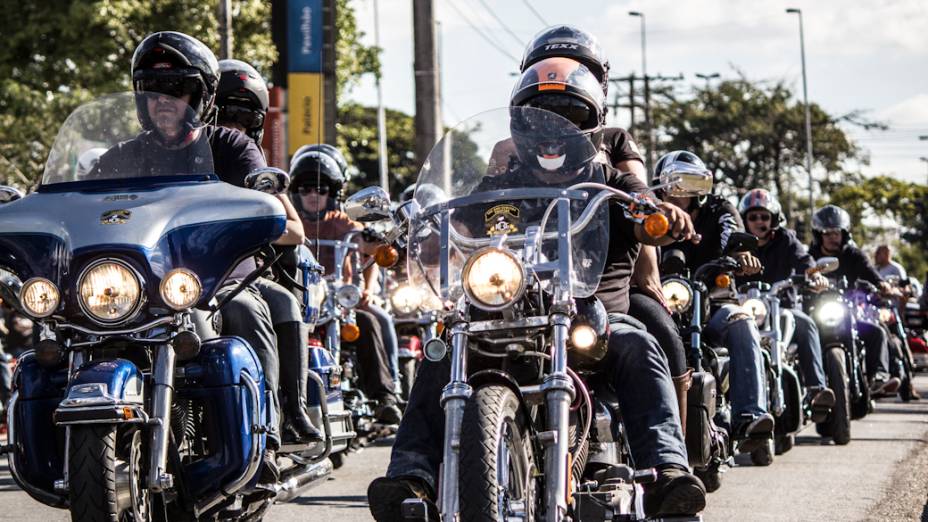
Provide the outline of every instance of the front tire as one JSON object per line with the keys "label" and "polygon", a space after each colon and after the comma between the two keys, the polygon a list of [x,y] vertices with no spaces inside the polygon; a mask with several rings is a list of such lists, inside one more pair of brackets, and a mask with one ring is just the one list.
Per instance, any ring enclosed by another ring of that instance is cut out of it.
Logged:
{"label": "front tire", "polygon": [[835,397],[835,405],[824,422],[817,425],[817,431],[824,436],[831,436],[836,445],[847,445],[851,438],[851,417],[850,392],[843,348],[830,348],[826,353],[823,361],[827,378],[827,383],[834,393]]}
{"label": "front tire", "polygon": [[[148,492],[141,489],[141,432],[136,430],[124,437],[127,443],[124,448],[117,448],[117,427],[113,425],[76,425],[71,428],[69,463],[69,496],[71,519],[75,522],[114,522],[125,520],[140,522],[150,520]],[[120,494],[130,498],[120,507],[118,498]],[[124,479],[120,485],[120,476]]]}
{"label": "front tire", "polygon": [[526,421],[520,410],[520,401],[516,394],[507,387],[499,385],[490,385],[477,389],[468,400],[464,410],[461,428],[461,438],[459,483],[461,520],[495,522],[510,520],[535,520],[536,489],[535,466],[532,446]]}

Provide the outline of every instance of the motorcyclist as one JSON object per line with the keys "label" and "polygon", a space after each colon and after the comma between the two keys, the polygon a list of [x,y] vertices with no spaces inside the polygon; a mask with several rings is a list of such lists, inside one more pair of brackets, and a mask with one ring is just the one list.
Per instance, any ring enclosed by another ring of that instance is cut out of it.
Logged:
{"label": "motorcyclist", "polygon": [[[628,293],[632,269],[641,241],[668,242],[670,237],[655,241],[629,220],[618,205],[610,206],[612,228],[605,269],[596,294],[610,314],[611,332],[605,372],[611,377],[621,404],[628,439],[636,466],[658,468],[658,480],[645,487],[644,507],[647,515],[695,514],[705,506],[705,487],[688,471],[686,453],[672,383],[663,353],[652,336],[627,322]],[[450,362],[447,358],[439,363],[424,362],[419,370],[393,450],[387,475],[372,482],[368,490],[371,511],[377,521],[402,520],[399,510],[403,498],[434,498],[436,477],[441,460],[444,423],[439,397],[448,378]],[[511,105],[543,109],[563,116],[582,129],[598,148],[603,137],[604,97],[599,83],[586,67],[573,59],[555,57],[541,60],[525,69],[513,92]],[[489,187],[506,184],[512,176],[529,175],[533,183],[551,183],[558,175],[540,166],[538,149],[513,139],[512,146],[518,159],[504,162],[512,168],[493,172],[493,165],[482,185]],[[692,239],[692,225],[687,216],[674,206],[660,203],[672,225],[672,237],[680,239]],[[648,188],[632,174],[622,174],[606,165],[608,184],[626,192],[644,192]],[[561,159],[582,169],[593,157],[576,164],[577,157],[568,161],[566,151]],[[512,126],[518,125],[514,116]]]}
{"label": "motorcyclist", "polygon": [[[836,279],[846,278],[847,283],[851,289],[858,279],[865,280],[878,287],[883,294],[891,294],[893,289],[880,275],[863,252],[853,243],[850,229],[851,223],[849,214],[843,209],[834,205],[828,205],[815,212],[812,222],[813,236],[811,255],[816,259],[827,256],[838,257],[839,267],[829,275]],[[866,346],[867,370],[873,394],[892,395],[897,391],[901,383],[900,379],[890,374],[889,336],[879,323],[865,320],[857,320],[858,334]]]}
{"label": "motorcyclist", "polygon": [[[215,98],[219,80],[219,65],[214,55],[205,44],[186,34],[170,31],[151,33],[140,43],[133,54],[131,71],[138,118],[144,131],[137,137],[113,147],[101,157],[90,177],[172,175],[198,168],[205,174],[216,174],[222,181],[242,187],[247,174],[266,165],[263,155],[253,141],[239,131],[209,124],[215,113]],[[279,366],[275,334],[267,305],[253,286],[246,288],[225,304],[221,311],[223,334],[242,337],[254,349],[263,367],[275,417],[280,418],[277,400]],[[280,199],[288,217],[284,234],[277,240],[276,244],[299,244],[303,239],[302,225],[287,198]],[[280,445],[279,430],[272,424],[268,434],[268,446],[261,482],[277,481],[276,452]],[[257,268],[254,259],[247,259],[234,269],[216,296],[220,301],[238,286],[237,282]]]}
{"label": "motorcyclist", "polygon": [[[313,425],[306,408],[309,364],[308,337],[308,327],[303,321],[299,302],[293,294],[281,285],[266,277],[260,277],[252,283],[268,306],[275,331],[280,362],[280,384],[286,415],[282,430],[290,439],[298,441],[321,440],[323,434]],[[220,76],[216,96],[217,124],[244,132],[260,148],[264,122],[269,106],[269,95],[266,83],[255,67],[239,60],[228,59],[219,61]]]}
{"label": "motorcyclist", "polygon": [[[728,347],[730,356],[730,398],[732,406],[732,437],[739,441],[738,450],[748,453],[763,445],[766,439],[772,437],[774,418],[768,413],[762,351],[759,332],[753,319],[737,305],[727,304],[718,308],[709,319],[705,332],[708,341]],[[662,191],[664,200],[688,211],[701,238],[700,243],[681,242],[666,248],[680,250],[685,256],[687,266],[692,274],[701,266],[727,254],[726,249],[731,234],[743,230],[743,224],[736,210],[726,199],[710,193],[712,175],[700,158],[688,151],[672,151],[661,157],[655,167],[654,182],[669,183],[679,172],[704,176],[708,179],[705,190],[690,193],[678,187]],[[752,275],[760,271],[760,261],[748,251],[732,253],[742,267],[737,276]]]}
{"label": "motorcyclist", "polygon": [[[348,232],[364,230],[362,224],[350,220],[346,214],[339,209],[340,195],[345,183],[345,179],[337,161],[331,156],[318,150],[309,150],[294,158],[290,168],[291,182],[289,195],[303,220],[304,228],[309,239],[332,240],[342,240]],[[356,352],[361,369],[361,390],[378,403],[374,413],[378,419],[388,424],[398,423],[401,418],[394,379],[390,372],[388,356],[384,344],[380,322],[368,311],[356,308],[355,313],[360,336],[355,343],[359,348]],[[323,248],[318,251],[318,262],[325,267],[327,274],[334,274],[335,267],[335,249]],[[362,240],[358,244],[363,253],[373,254],[373,245]],[[351,277],[351,263],[344,263],[344,274],[335,274],[342,277]]]}
{"label": "motorcyclist", "polygon": [[881,244],[876,249],[874,253],[874,259],[878,273],[885,279],[891,277],[895,277],[903,281],[909,278],[904,267],[899,263],[892,260],[892,248],[887,244]]}
{"label": "motorcyclist", "polygon": [[[763,268],[758,274],[739,278],[738,284],[754,281],[760,281],[771,284],[784,280],[795,274],[809,274],[809,282],[814,291],[820,291],[828,287],[828,282],[820,273],[808,271],[815,266],[814,260],[805,247],[797,238],[794,231],[785,227],[785,218],[778,200],[765,189],[754,189],[747,192],[739,202],[738,211],[749,232],[758,238],[757,256]],[[784,301],[783,311],[792,315],[795,320],[795,330],[794,339],[797,344],[800,367],[807,390],[806,402],[811,405],[814,422],[822,422],[835,402],[834,392],[827,387],[822,360],[822,351],[818,328],[813,320],[800,309],[788,307],[792,304]]]}
{"label": "motorcyclist", "polygon": [[[686,425],[687,393],[692,381],[692,370],[688,368],[685,349],[676,326],[665,305],[662,290],[655,246],[642,244],[633,271],[628,314],[643,323],[648,332],[654,336],[665,353],[677,395],[684,431]],[[600,84],[604,97],[608,97],[609,76],[610,64],[595,36],[581,29],[568,25],[557,25],[541,30],[525,48],[521,64],[521,71],[546,58],[561,57],[574,59],[586,66]],[[616,127],[606,127],[603,132],[601,151],[598,160],[611,166],[620,172],[631,172],[643,183],[648,184],[648,176],[641,153],[633,137],[627,130]]]}

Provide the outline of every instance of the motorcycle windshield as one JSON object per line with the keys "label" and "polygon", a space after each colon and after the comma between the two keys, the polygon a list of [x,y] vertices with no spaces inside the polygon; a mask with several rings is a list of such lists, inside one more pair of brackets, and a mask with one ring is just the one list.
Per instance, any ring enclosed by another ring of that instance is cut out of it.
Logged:
{"label": "motorcycle windshield", "polygon": [[[462,279],[465,266],[475,251],[487,248],[500,248],[512,252],[523,265],[530,284],[536,282],[548,291],[568,280],[572,297],[585,297],[595,293],[605,264],[609,234],[608,204],[590,208],[585,227],[578,221],[599,189],[587,186],[564,190],[581,183],[604,183],[604,168],[595,159],[598,152],[585,133],[568,120],[554,113],[534,108],[521,107],[494,110],[479,114],[453,128],[435,145],[419,173],[414,199],[419,208],[410,221],[410,244],[407,260],[409,278],[427,294],[455,302],[463,293]],[[559,242],[559,220],[561,230],[569,230],[569,243]],[[555,202],[563,198],[560,210]]]}
{"label": "motorcycle windshield", "polygon": [[213,159],[206,130],[192,127],[189,122],[194,121],[195,111],[183,100],[161,93],[129,92],[104,96],[81,106],[71,113],[59,131],[49,154],[41,181],[42,188],[67,183],[92,181],[107,186],[107,181],[174,176],[209,175],[214,173]]}

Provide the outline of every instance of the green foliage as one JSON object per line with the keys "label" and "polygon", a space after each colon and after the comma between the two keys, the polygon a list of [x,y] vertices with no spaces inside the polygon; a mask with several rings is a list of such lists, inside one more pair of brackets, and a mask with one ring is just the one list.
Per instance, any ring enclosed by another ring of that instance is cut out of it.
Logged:
{"label": "green foliage", "polygon": [[[376,108],[362,106],[354,102],[343,104],[339,110],[339,120],[337,124],[338,146],[345,154],[350,164],[356,167],[359,172],[351,181],[349,192],[371,185],[379,185],[377,118]],[[418,163],[413,153],[415,141],[414,122],[412,116],[399,111],[386,109],[386,131],[388,142],[388,165],[390,192],[395,195],[416,181]]]}
{"label": "green foliage", "polygon": [[336,21],[337,34],[336,41],[336,57],[337,63],[336,74],[337,88],[340,97],[349,93],[351,89],[357,85],[362,75],[370,73],[380,76],[380,48],[373,46],[366,46],[361,43],[361,39],[366,34],[358,29],[355,15],[351,5],[351,0],[337,0],[336,5],[337,16]]}

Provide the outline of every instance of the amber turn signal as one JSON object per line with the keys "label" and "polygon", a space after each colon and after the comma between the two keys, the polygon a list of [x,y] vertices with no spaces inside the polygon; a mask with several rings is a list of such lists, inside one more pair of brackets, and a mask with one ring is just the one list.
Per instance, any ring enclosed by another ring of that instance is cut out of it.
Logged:
{"label": "amber turn signal", "polygon": [[375,251],[374,258],[377,265],[384,268],[388,268],[393,266],[399,261],[399,253],[396,248],[390,245],[379,245]]}
{"label": "amber turn signal", "polygon": [[359,338],[360,334],[360,330],[358,326],[354,324],[343,324],[340,329],[340,335],[342,340],[348,342],[354,342]]}
{"label": "amber turn signal", "polygon": [[731,277],[726,274],[718,274],[715,279],[715,283],[716,287],[721,288],[728,288],[731,283]]}
{"label": "amber turn signal", "polygon": [[666,216],[660,213],[655,213],[646,217],[644,221],[644,229],[649,236],[656,238],[666,235],[669,230],[669,222]]}

